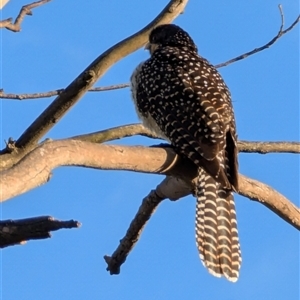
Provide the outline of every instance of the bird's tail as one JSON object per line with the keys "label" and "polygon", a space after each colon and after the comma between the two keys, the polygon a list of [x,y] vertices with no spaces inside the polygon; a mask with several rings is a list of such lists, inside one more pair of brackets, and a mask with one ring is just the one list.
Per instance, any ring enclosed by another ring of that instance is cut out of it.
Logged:
{"label": "bird's tail", "polygon": [[201,260],[210,273],[217,277],[225,276],[230,281],[234,282],[238,279],[241,262],[241,254],[238,236],[235,206],[232,192],[221,188],[219,183],[202,169],[199,169],[198,184],[196,195],[197,199],[196,210],[196,241]]}

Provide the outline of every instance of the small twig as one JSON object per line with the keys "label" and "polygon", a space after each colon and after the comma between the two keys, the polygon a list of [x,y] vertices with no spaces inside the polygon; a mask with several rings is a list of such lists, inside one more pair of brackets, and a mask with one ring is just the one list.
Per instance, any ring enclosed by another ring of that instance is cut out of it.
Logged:
{"label": "small twig", "polygon": [[282,34],[281,35],[285,34],[291,30],[294,28],[292,27],[295,27],[300,20],[300,14],[292,24],[291,26],[286,29],[287,30],[282,31]]}
{"label": "small twig", "polygon": [[279,4],[279,8],[281,19],[281,25],[277,35],[270,41],[266,44],[249,52],[243,54],[239,56],[222,63],[215,65],[216,68],[220,68],[226,66],[230,64],[246,58],[256,53],[268,48],[272,45],[282,36],[292,29],[298,23],[300,19],[300,14],[297,18],[292,24],[292,25],[285,30],[283,30],[284,22],[284,17],[281,4],[280,6]]}
{"label": "small twig", "polygon": [[[0,99],[21,100],[29,99],[33,99],[46,98],[59,95],[65,90],[63,89],[59,89],[47,92],[42,93],[22,94],[13,94],[9,93],[9,94],[4,93],[4,89],[0,90]],[[91,92],[107,91],[125,88],[130,86],[129,85],[129,84],[124,83],[126,84],[118,84],[109,86],[101,87],[97,87],[89,89],[88,91]]]}
{"label": "small twig", "polygon": [[120,89],[125,88],[130,86],[130,84],[129,83],[125,83],[123,84],[119,84],[103,87],[94,88],[87,90],[90,92],[106,91],[111,90]]}
{"label": "small twig", "polygon": [[21,26],[20,26],[26,15],[32,15],[32,13],[31,9],[32,9],[47,3],[51,1],[52,0],[42,0],[40,1],[34,2],[30,4],[26,5],[23,6],[20,11],[14,23],[12,23],[12,18],[7,19],[2,21],[0,21],[0,28],[5,28],[14,32],[18,32],[21,31]]}
{"label": "small twig", "polygon": [[77,228],[82,225],[78,222],[73,220],[67,221],[61,221],[57,220],[52,217],[48,216],[41,216],[43,217],[38,217],[16,220],[8,220],[0,221],[0,248],[3,248],[19,244],[23,244],[30,240],[43,239],[51,237],[50,231],[54,231],[62,229],[66,229]]}

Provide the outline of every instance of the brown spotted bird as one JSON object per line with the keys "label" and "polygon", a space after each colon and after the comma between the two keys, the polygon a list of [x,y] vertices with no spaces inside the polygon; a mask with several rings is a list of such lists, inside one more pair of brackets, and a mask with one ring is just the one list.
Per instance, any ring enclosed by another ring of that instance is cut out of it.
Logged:
{"label": "brown spotted bird", "polygon": [[210,273],[218,277],[224,276],[234,283],[238,278],[241,261],[241,257],[233,192],[238,190],[238,181],[237,140],[235,121],[230,92],[217,70],[205,59],[200,56],[196,45],[187,32],[175,25],[159,25],[149,34],[149,42],[146,47],[150,52],[151,57],[137,67],[131,77],[131,85],[132,95],[138,114],[144,125],[153,131],[159,136],[169,141],[178,153],[189,158],[198,168],[198,178],[195,193],[197,199],[196,210],[196,241],[201,260]]}

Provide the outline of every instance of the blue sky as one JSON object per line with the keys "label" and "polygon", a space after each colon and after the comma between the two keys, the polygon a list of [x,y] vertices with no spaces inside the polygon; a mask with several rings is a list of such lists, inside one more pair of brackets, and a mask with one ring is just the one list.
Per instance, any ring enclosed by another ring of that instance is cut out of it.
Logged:
{"label": "blue sky", "polygon": [[[201,264],[195,244],[194,229],[195,199],[190,196],[176,202],[167,201],[163,202],[144,230],[141,238],[123,266],[120,275],[110,277],[102,256],[112,253],[125,233],[142,200],[164,177],[159,176],[117,171],[104,171],[67,167],[54,170],[51,181],[45,185],[4,203],[0,212],[2,220],[47,215],[64,220],[75,219],[83,223],[82,228],[55,232],[50,240],[30,241],[26,245],[7,248],[1,252],[1,295],[3,300],[20,299],[226,299],[299,299],[299,233],[293,228],[263,206],[240,196],[235,196],[243,260],[239,282],[234,284],[211,276]],[[104,1],[53,1],[33,11],[33,17],[25,17],[20,34],[1,29],[1,87],[8,93],[23,93],[42,92],[65,87],[100,54],[115,43],[135,32],[152,20],[168,1]],[[299,141],[299,25],[269,49],[219,70],[231,90],[236,116],[239,139],[253,141]],[[200,54],[215,64],[225,61],[264,44],[277,34],[280,23],[278,2],[273,0],[233,1],[200,1],[190,0],[184,13],[174,21],[189,32],[197,44]],[[127,89],[115,91],[86,94],[80,101],[46,136],[54,139],[58,139],[108,128],[138,121]],[[299,206],[299,156],[290,154],[243,154],[239,155],[241,173],[269,184]],[[18,138],[27,127],[54,99],[49,99],[23,101],[1,100],[1,148],[9,137]],[[139,50],[112,67],[95,86],[102,86],[128,82],[132,71],[138,63],[148,57],[147,51]],[[299,0],[281,0],[287,25],[291,24],[299,13]],[[2,19],[17,15],[20,6],[28,2],[11,0],[2,11]],[[140,136],[113,142],[128,145],[150,145],[158,142]]]}

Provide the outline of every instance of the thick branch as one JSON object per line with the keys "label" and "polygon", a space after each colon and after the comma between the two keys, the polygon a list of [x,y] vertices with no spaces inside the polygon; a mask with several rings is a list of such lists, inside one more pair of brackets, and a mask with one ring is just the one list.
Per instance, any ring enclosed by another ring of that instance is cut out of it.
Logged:
{"label": "thick branch", "polygon": [[[136,135],[140,135],[156,139],[158,138],[154,133],[150,131],[141,124],[131,124],[129,125],[124,125],[92,133],[81,135],[71,137],[70,139],[74,139],[83,141],[87,141],[97,143],[102,143],[122,138]],[[240,152],[253,153],[259,153],[263,154],[270,153],[300,153],[300,143],[296,142],[256,142],[238,141],[238,147]],[[4,155],[0,156],[0,170],[3,171],[15,164],[26,155],[27,152],[19,152],[15,151],[15,146],[14,141],[8,141],[6,149],[12,148],[12,152],[11,155]]]}
{"label": "thick branch", "polygon": [[[170,166],[175,158],[174,155],[169,157],[167,151],[158,148],[152,149],[149,153],[146,147],[127,147],[104,145],[100,145],[92,143],[70,140],[62,140],[60,141],[49,141],[36,148],[11,168],[1,173],[0,179],[1,201],[3,201],[32,189],[47,182],[50,178],[51,174],[51,170],[60,166],[72,165],[109,170],[127,170],[150,173],[163,174],[164,166]],[[153,154],[158,156],[153,160]]]}
{"label": "thick branch", "polygon": [[[101,143],[135,135],[140,135],[145,136],[156,139],[158,137],[155,135],[141,124],[133,124],[129,125],[125,125],[96,132],[82,135],[74,136],[68,139],[73,139],[97,143]],[[0,155],[0,171],[6,170],[15,164],[25,156],[29,152],[29,148],[27,151],[16,151],[15,145],[15,141],[9,140],[6,147],[7,150],[11,149],[11,155]]]}
{"label": "thick branch", "polygon": [[[103,145],[72,140],[63,140],[44,143],[27,155],[17,164],[8,170],[1,173],[0,182],[1,202],[25,192],[47,182],[50,178],[51,172],[56,167],[69,165],[80,166],[105,170],[125,170],[148,173],[170,175],[181,179],[189,183],[192,191],[192,180],[196,177],[197,171],[195,166],[188,160],[177,156],[171,148],[157,148]],[[268,205],[280,216],[285,216],[285,219],[296,228],[300,229],[299,209],[294,206],[290,201],[280,194],[273,192],[269,187],[262,183],[259,189],[256,184],[241,176],[240,179],[240,194]]]}
{"label": "thick branch", "polygon": [[14,32],[18,32],[21,31],[21,24],[23,21],[26,15],[32,16],[32,9],[47,3],[51,1],[52,0],[42,0],[40,1],[34,2],[30,4],[26,5],[23,6],[20,11],[14,23],[12,23],[12,18],[7,19],[2,21],[0,21],[0,28],[5,28]]}
{"label": "thick branch", "polygon": [[16,220],[8,220],[0,221],[0,248],[2,248],[19,244],[23,244],[30,240],[43,239],[51,237],[50,231],[54,231],[66,228],[68,229],[72,228],[76,228],[80,227],[80,223],[76,221],[72,220],[68,221],[61,221],[57,220],[52,217],[48,216],[43,216],[45,217],[40,217],[24,219]]}

